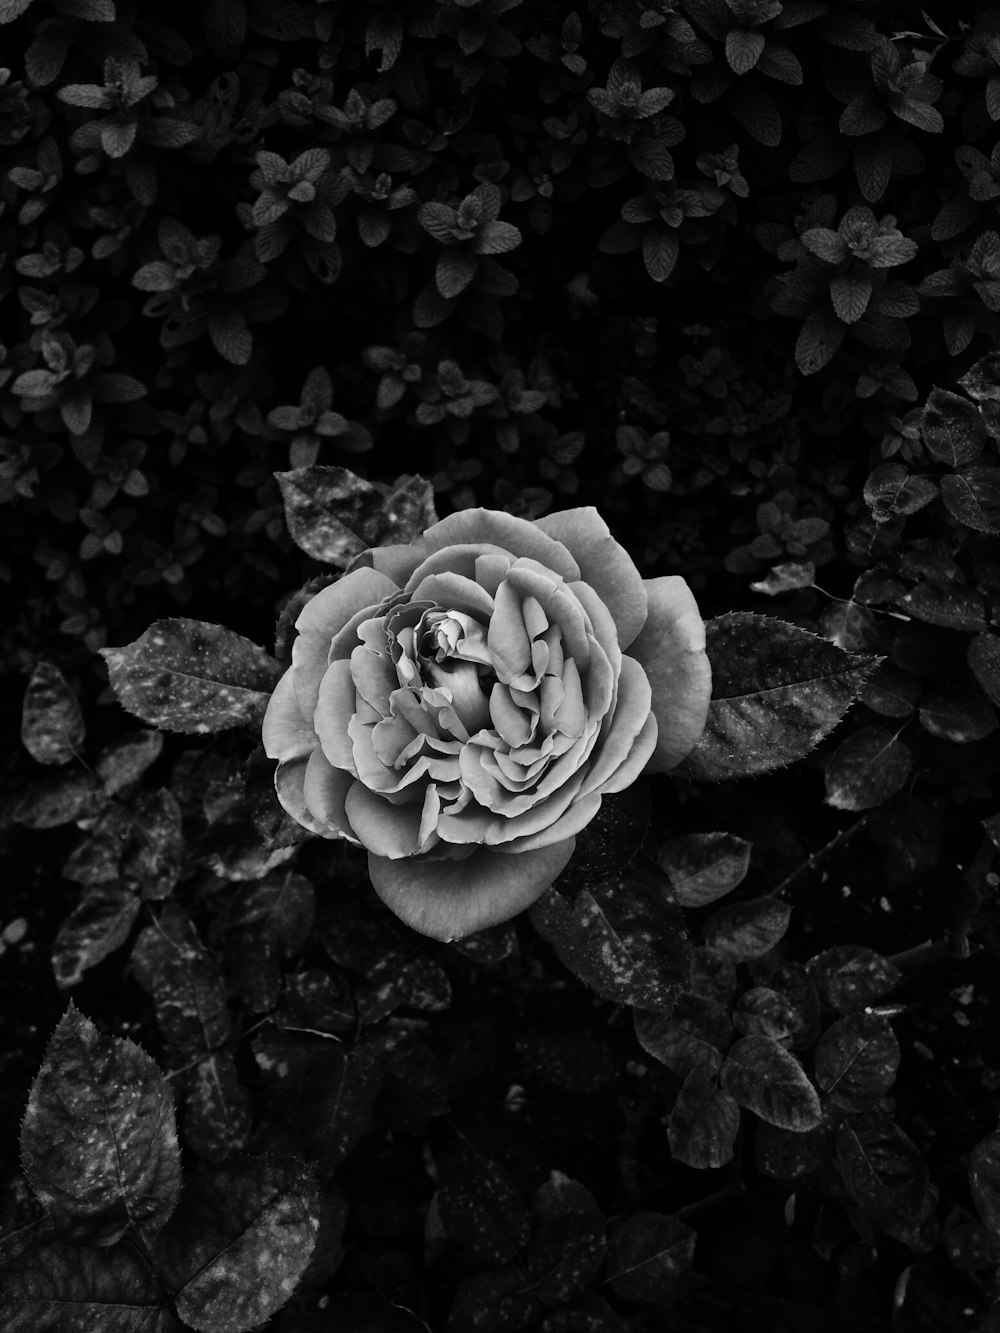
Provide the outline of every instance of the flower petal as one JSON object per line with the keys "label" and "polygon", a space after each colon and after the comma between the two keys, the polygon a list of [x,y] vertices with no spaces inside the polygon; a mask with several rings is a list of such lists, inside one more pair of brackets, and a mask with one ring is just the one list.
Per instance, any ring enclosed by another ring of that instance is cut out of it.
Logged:
{"label": "flower petal", "polygon": [[505,512],[479,508],[462,510],[445,518],[425,531],[423,540],[432,552],[461,543],[491,543],[516,555],[532,558],[569,581],[581,578],[579,565],[563,544],[551,537],[534,523]]}
{"label": "flower petal", "polygon": [[402,587],[420,562],[425,558],[430,551],[421,537],[410,544],[396,544],[370,548],[361,552],[351,561],[347,571],[349,573],[361,568],[373,569],[386,575]]}
{"label": "flower petal", "polygon": [[581,579],[595,590],[612,615],[617,626],[619,646],[625,650],[643,627],[647,615],[646,593],[641,576],[627,551],[613,538],[607,525],[594,507],[582,507],[556,512],[535,521],[535,526],[562,544],[576,560],[581,570]]}
{"label": "flower petal", "polygon": [[356,775],[352,740],[349,733],[349,725],[357,710],[357,693],[349,660],[341,659],[330,664],[321,682],[314,720],[317,735],[327,758],[331,764]]}
{"label": "flower petal", "polygon": [[548,846],[511,855],[481,847],[467,859],[456,861],[409,858],[395,861],[379,855],[369,855],[369,876],[380,899],[404,922],[418,932],[447,943],[508,920],[526,909],[542,895],[568,863],[575,846],[575,837]]}
{"label": "flower petal", "polygon": [[360,609],[377,604],[400,589],[391,578],[375,570],[360,567],[319,591],[304,607],[295,623],[299,632],[314,631],[325,633],[331,640]]}
{"label": "flower petal", "polygon": [[[644,670],[630,655],[622,658],[616,705],[610,724],[597,749],[581,789],[582,794],[605,791],[605,785],[628,759],[651,714],[651,688]],[[653,746],[649,744],[647,734],[645,756],[635,772],[641,772],[653,751]]]}
{"label": "flower petal", "polygon": [[348,791],[345,802],[345,810],[351,827],[361,844],[381,859],[413,858],[419,849],[422,803],[395,805],[372,792],[357,780]]}
{"label": "flower petal", "polygon": [[318,746],[307,761],[302,784],[302,795],[307,809],[326,837],[341,836],[352,842],[357,842],[345,813],[345,798],[355,780],[353,775],[330,764]]}
{"label": "flower petal", "polygon": [[691,590],[681,576],[665,576],[645,581],[648,603],[648,616],[644,627],[628,651],[644,668],[652,690],[652,709],[658,724],[657,745],[647,769],[651,772],[665,772],[675,767],[694,747],[704,731],[711,694],[711,668],[705,649],[705,626]]}
{"label": "flower petal", "polygon": [[276,794],[280,804],[293,819],[314,834],[328,838],[338,838],[341,834],[321,822],[310,812],[303,795],[304,777],[309,764],[305,756],[279,762],[276,768],[274,778]]}
{"label": "flower petal", "polygon": [[286,761],[308,755],[318,742],[312,727],[300,711],[294,684],[293,668],[289,668],[278,681],[267,705],[262,724],[262,741],[265,752],[269,758]]}

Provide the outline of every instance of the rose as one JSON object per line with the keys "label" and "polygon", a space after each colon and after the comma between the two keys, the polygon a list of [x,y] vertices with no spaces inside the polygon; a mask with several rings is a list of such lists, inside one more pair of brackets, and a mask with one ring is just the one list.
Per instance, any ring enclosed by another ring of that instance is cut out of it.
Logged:
{"label": "rose", "polygon": [[438,522],[411,544],[377,547],[360,554],[342,577],[309,599],[297,619],[291,664],[274,689],[263,723],[264,748],[276,760],[276,795],[290,815],[317,835],[354,841],[368,850],[371,882],[388,907],[416,930],[447,941],[511,918],[534,902],[568,864],[578,834],[597,813],[603,796],[624,789],[643,771],[669,771],[693,748],[705,726],[711,683],[702,619],[687,584],[677,575],[644,580],[595,509],[581,507],[531,522],[497,511],[465,510]]}

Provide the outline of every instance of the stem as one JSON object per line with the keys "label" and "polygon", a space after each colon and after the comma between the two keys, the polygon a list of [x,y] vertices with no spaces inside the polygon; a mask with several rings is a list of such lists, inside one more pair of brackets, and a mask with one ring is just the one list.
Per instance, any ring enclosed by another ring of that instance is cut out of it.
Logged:
{"label": "stem", "polygon": [[820,861],[850,841],[866,826],[868,816],[866,812],[851,825],[841,831],[825,845],[810,855],[807,860],[778,885],[769,896],[780,899],[802,877],[816,868]]}

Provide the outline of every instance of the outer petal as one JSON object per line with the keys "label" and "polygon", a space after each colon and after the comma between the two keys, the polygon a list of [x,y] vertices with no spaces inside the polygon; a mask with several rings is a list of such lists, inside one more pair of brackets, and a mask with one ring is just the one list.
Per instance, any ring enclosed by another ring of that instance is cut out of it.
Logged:
{"label": "outer petal", "polygon": [[711,694],[711,669],[705,649],[705,626],[691,590],[681,576],[666,576],[645,581],[648,601],[648,617],[643,630],[630,646],[629,654],[643,665],[652,690],[652,709],[658,724],[657,744],[647,771],[664,772],[673,768],[692,750],[704,731]]}
{"label": "outer petal", "polygon": [[317,744],[317,739],[311,724],[303,718],[298,703],[294,685],[293,668],[289,668],[279,680],[267,705],[262,725],[262,740],[265,752],[270,759],[289,760],[308,755]]}
{"label": "outer petal", "polygon": [[579,565],[562,543],[549,536],[534,523],[505,512],[479,508],[463,510],[449,516],[426,530],[422,539],[433,552],[452,545],[471,543],[491,543],[519,556],[530,557],[569,581],[580,579]]}
{"label": "outer petal", "polygon": [[345,813],[345,798],[355,780],[352,774],[332,766],[318,746],[309,758],[303,775],[302,794],[307,810],[328,837],[339,835],[352,842],[357,842]]}
{"label": "outer petal", "polygon": [[360,568],[373,569],[386,575],[402,587],[417,566],[430,551],[422,537],[407,545],[402,544],[388,545],[368,549],[360,553],[353,559],[348,567],[348,573]]}
{"label": "outer petal", "polygon": [[573,836],[563,841],[540,849],[510,855],[482,847],[463,861],[409,859],[395,860],[369,854],[369,875],[381,900],[404,922],[420,933],[447,943],[505,921],[522,912],[541,896],[568,863],[576,844]]}
{"label": "outer petal", "polygon": [[608,785],[627,762],[631,761],[641,738],[640,750],[644,750],[640,763],[637,756],[631,766],[638,775],[654,752],[655,730],[651,732],[647,725],[651,717],[651,688],[644,670],[630,655],[622,659],[617,702],[613,719],[581,787],[581,795],[608,790],[620,790],[619,786]]}
{"label": "outer petal", "polygon": [[623,650],[628,648],[642,628],[647,615],[646,592],[642,578],[627,551],[613,538],[607,525],[595,507],[582,507],[558,512],[534,521],[536,527],[565,546],[576,560],[581,570],[581,579],[595,590],[612,615],[618,630],[618,643]]}
{"label": "outer petal", "polygon": [[399,590],[398,585],[389,577],[372,569],[360,568],[344,576],[317,593],[304,607],[295,623],[296,630],[321,632],[332,638],[359,609],[376,604]]}
{"label": "outer petal", "polygon": [[276,768],[274,778],[276,794],[280,804],[293,819],[314,834],[328,838],[337,838],[341,836],[338,831],[320,822],[308,809],[303,794],[304,778],[309,762],[304,756],[296,759],[279,762]]}

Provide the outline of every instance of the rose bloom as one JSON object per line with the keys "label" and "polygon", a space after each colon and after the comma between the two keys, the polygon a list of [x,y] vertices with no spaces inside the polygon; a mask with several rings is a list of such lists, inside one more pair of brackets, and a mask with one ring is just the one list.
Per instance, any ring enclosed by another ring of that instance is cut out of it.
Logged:
{"label": "rose bloom", "polygon": [[263,720],[264,751],[279,762],[274,776],[279,801],[293,818],[317,835],[353,841],[368,850],[371,882],[388,907],[415,930],[447,942],[506,920],[532,905],[567,865],[578,834],[597,813],[603,796],[626,788],[641,772],[667,772],[691,751],[704,729],[712,684],[703,623],[688,585],[677,575],[645,580],[594,508],[577,508],[532,521],[485,509],[461,511],[437,523],[411,544],[374,548],[359,555],[343,576],[308,600],[297,620],[291,665],[277,684]]}

